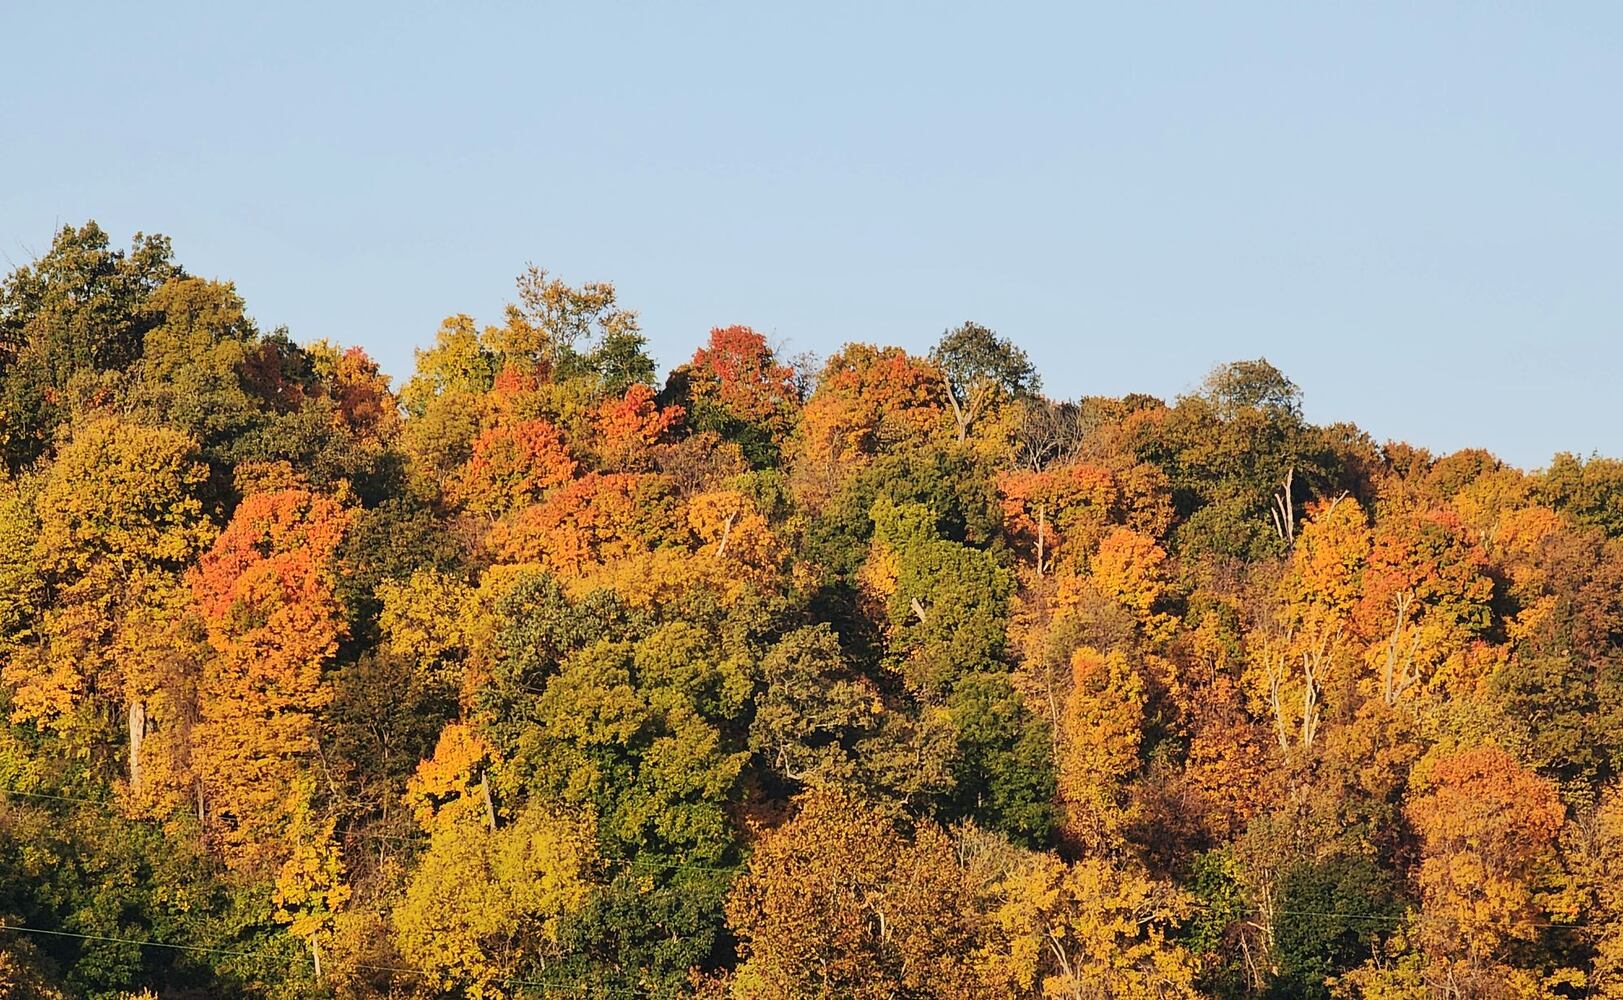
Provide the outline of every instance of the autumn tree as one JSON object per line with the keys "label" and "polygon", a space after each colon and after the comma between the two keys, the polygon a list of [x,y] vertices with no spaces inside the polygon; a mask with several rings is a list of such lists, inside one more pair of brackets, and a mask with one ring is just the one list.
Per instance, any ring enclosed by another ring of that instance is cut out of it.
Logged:
{"label": "autumn tree", "polygon": [[847,794],[825,789],[804,795],[794,818],[762,840],[727,902],[728,920],[740,943],[741,962],[733,982],[734,996],[758,998],[837,996],[856,998],[943,998],[980,996],[969,955],[975,941],[967,888],[949,841],[939,830],[924,826],[909,843],[882,814]]}
{"label": "autumn tree", "polygon": [[205,662],[199,689],[199,721],[194,732],[194,760],[201,783],[201,810],[233,863],[245,866],[283,857],[287,848],[279,839],[291,814],[301,806],[296,786],[301,767],[316,753],[317,720],[332,696],[323,674],[343,632],[342,612],[332,588],[331,560],[353,516],[334,500],[307,491],[293,490],[250,495],[191,574],[192,593],[207,625],[213,655]]}
{"label": "autumn tree", "polygon": [[1424,767],[1412,789],[1407,815],[1422,840],[1418,880],[1424,905],[1419,939],[1428,959],[1428,983],[1433,989],[1463,991],[1470,996],[1495,996],[1491,988],[1505,980],[1549,916],[1541,895],[1554,871],[1554,849],[1565,811],[1553,785],[1529,772],[1504,750],[1490,744],[1436,757]]}
{"label": "autumn tree", "polygon": [[744,325],[712,328],[706,345],[697,350],[689,362],[670,373],[665,392],[688,412],[690,425],[701,431],[712,430],[740,444],[746,457],[757,467],[776,465],[795,423],[803,395],[802,376],[780,360],[763,335]]}
{"label": "autumn tree", "polygon": [[1172,580],[1168,554],[1153,538],[1124,527],[1114,527],[1105,532],[1089,562],[1087,574],[1073,573],[1060,581],[1057,599],[1062,606],[1075,605],[1093,593],[1116,604],[1128,612],[1146,638],[1159,641],[1169,635],[1174,622],[1167,606],[1172,596]]}
{"label": "autumn tree", "polygon": [[1033,472],[1018,471],[1005,474],[998,482],[1006,528],[1024,554],[1028,554],[1039,577],[1051,572],[1061,559],[1075,565],[1098,545],[1110,523],[1123,521],[1118,488],[1114,476],[1106,469],[1081,463]]}
{"label": "autumn tree", "polygon": [[533,804],[520,811],[507,825],[492,831],[484,822],[482,809],[456,810],[434,821],[429,847],[411,875],[402,903],[393,913],[394,937],[403,957],[425,973],[435,988],[478,998],[519,996],[520,988],[508,980],[540,975],[557,951],[562,920],[586,906],[590,896],[595,853],[590,822]]}
{"label": "autumn tree", "polygon": [[32,264],[16,269],[0,285],[0,427],[9,466],[15,470],[45,452],[52,431],[67,416],[70,382],[80,391],[95,392],[87,382],[128,367],[141,356],[144,337],[155,321],[146,301],[164,282],[181,274],[166,236],[135,234],[130,251],[113,250],[108,234],[92,220],[79,227],[65,225],[54,237],[50,249]]}
{"label": "autumn tree", "polygon": [[497,516],[541,499],[550,489],[568,482],[577,468],[558,429],[545,419],[533,419],[510,424],[498,424],[482,431],[473,441],[469,458],[459,469],[453,485],[454,493],[465,509],[478,514]]}
{"label": "autumn tree", "polygon": [[[101,714],[109,710],[127,721],[127,777],[133,791],[141,788],[144,739],[154,729],[164,729],[166,754],[156,768],[173,777],[183,750],[173,740],[189,722],[198,638],[187,618],[181,570],[200,552],[213,533],[198,495],[206,474],[194,443],[177,433],[106,419],[81,425],[37,484],[35,533],[27,561],[52,599],[31,630],[33,636],[10,657],[4,674],[12,694],[12,715],[93,738]],[[13,516],[27,516],[14,505]]]}
{"label": "autumn tree", "polygon": [[991,939],[976,955],[984,977],[1001,995],[1079,1000],[1169,1000],[1176,997],[1197,1000],[1195,959],[1173,938],[1178,926],[1193,912],[1190,898],[1167,882],[1156,880],[1141,870],[1094,857],[1068,865],[1053,855],[1035,854],[1013,865],[990,889],[993,905],[989,917]]}
{"label": "autumn tree", "polygon": [[958,441],[965,441],[976,422],[987,410],[1002,401],[1016,399],[1035,393],[1041,382],[1025,352],[984,326],[969,322],[946,332],[930,354],[930,361],[941,371],[942,395],[953,416]]}
{"label": "autumn tree", "polygon": [[1119,849],[1131,817],[1128,784],[1139,768],[1145,701],[1143,681],[1121,652],[1104,653],[1083,647],[1072,656],[1072,689],[1065,706],[1059,751],[1059,791],[1066,808],[1067,833],[1092,852],[1107,852]]}
{"label": "autumn tree", "polygon": [[417,1000],[433,996],[888,997],[1559,1000],[1623,996],[1619,781],[1623,771],[1623,476],[1615,459],[1562,455],[1527,473],[1476,447],[1446,455],[1307,419],[1301,389],[1264,359],[1224,365],[1171,404],[1144,394],[1047,401],[1021,349],[975,323],[949,331],[928,357],[855,343],[836,350],[816,378],[747,326],[720,327],[661,385],[637,319],[608,282],[572,284],[532,267],[495,323],[447,318],[400,392],[362,350],[257,326],[233,284],[187,276],[158,236],[119,252],[95,225],[63,230],[47,253],[0,286],[0,852],[0,994],[51,997],[196,996]]}
{"label": "autumn tree", "polygon": [[1623,995],[1623,796],[1615,785],[1605,791],[1595,807],[1564,832],[1563,844],[1566,866],[1584,899],[1584,935],[1593,953],[1588,982],[1594,997],[1610,1000]]}
{"label": "autumn tree", "polygon": [[595,448],[601,468],[611,470],[630,470],[645,469],[652,464],[654,447],[664,442],[683,418],[684,412],[680,406],[658,406],[652,389],[640,382],[627,387],[622,397],[606,399],[593,412],[592,419],[595,435]]}
{"label": "autumn tree", "polygon": [[946,414],[941,402],[941,379],[935,367],[894,347],[882,348],[853,343],[828,359],[802,412],[795,468],[810,499],[823,500],[833,493],[845,476],[875,456],[902,446],[924,443],[944,428]]}

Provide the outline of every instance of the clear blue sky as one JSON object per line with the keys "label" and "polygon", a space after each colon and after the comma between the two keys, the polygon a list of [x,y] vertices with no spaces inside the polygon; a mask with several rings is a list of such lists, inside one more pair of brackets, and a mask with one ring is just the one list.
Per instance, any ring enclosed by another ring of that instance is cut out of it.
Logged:
{"label": "clear blue sky", "polygon": [[398,376],[448,313],[495,320],[526,260],[574,281],[610,279],[639,311],[660,362],[679,363],[715,324],[749,323],[798,349],[825,353],[854,338],[924,350],[949,325],[975,318],[1026,346],[1055,396],[1143,391],[1170,397],[1190,388],[1215,361],[1266,355],[1304,386],[1309,414],[1443,450],[1481,444],[1522,465],[1543,465],[1555,450],[1623,452],[1623,5],[1612,3],[1247,3],[1082,5],[441,3],[11,5],[0,19],[0,250],[19,263],[45,246],[55,225],[95,217],[123,243],[135,229],[167,232],[193,272],[235,280],[261,324],[365,346]]}

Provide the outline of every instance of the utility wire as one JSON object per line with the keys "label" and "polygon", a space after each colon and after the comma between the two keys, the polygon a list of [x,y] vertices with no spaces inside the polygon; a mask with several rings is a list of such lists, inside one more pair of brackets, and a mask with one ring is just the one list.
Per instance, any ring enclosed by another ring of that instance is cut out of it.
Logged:
{"label": "utility wire", "polygon": [[[622,859],[612,863],[609,867],[635,867],[677,871],[686,870],[711,873],[729,873],[747,870],[747,865],[725,866],[710,866],[679,862],[667,862],[639,859]],[[1267,911],[1277,916],[1289,916],[1400,922],[1405,919],[1403,915],[1331,911],[1275,909]],[[18,796],[68,802],[102,805],[110,805],[110,800],[21,791],[16,789],[0,788],[0,795]],[[1553,928],[1582,928],[1589,925],[1581,922],[1537,921],[1522,921],[1521,926]],[[356,832],[351,836],[394,841],[409,842],[421,839],[416,837],[362,832]],[[879,882],[878,887],[904,887],[905,883]],[[1219,908],[1210,904],[1196,904],[1195,908],[1209,911]]]}
{"label": "utility wire", "polygon": [[[168,949],[236,957],[254,957],[256,952],[184,943],[166,942],[148,939],[124,938],[10,924],[0,924],[0,932],[13,932],[67,938],[79,940]],[[648,991],[602,986],[588,986],[550,981],[506,977],[496,981],[506,985],[526,986],[578,992],[585,994],[598,993],[612,995],[645,995]],[[431,974],[419,969],[356,963],[350,967],[361,970],[396,973],[428,978]]]}
{"label": "utility wire", "polygon": [[14,789],[0,788],[0,794],[12,796],[68,802],[104,805],[110,804],[110,800],[25,791]]}

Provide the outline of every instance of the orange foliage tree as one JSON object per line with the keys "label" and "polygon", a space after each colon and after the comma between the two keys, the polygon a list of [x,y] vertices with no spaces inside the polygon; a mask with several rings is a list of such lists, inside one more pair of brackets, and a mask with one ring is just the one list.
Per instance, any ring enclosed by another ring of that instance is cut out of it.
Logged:
{"label": "orange foliage tree", "polygon": [[1005,474],[998,482],[1005,528],[1020,552],[1032,559],[1037,575],[1042,576],[1062,559],[1073,561],[1096,545],[1116,513],[1119,495],[1114,476],[1106,469],[1082,463],[1036,471],[1016,471]]}
{"label": "orange foliage tree", "polygon": [[940,400],[940,374],[926,361],[911,356],[899,348],[879,348],[863,344],[851,344],[829,359],[801,416],[798,468],[811,499],[827,498],[844,476],[887,448],[917,442],[950,432],[947,413]]}
{"label": "orange foliage tree", "polygon": [[[735,326],[712,328],[706,345],[698,349],[689,363],[672,374],[672,382],[685,388],[687,399],[691,400],[701,426],[717,425],[717,429],[730,429],[727,425],[760,427],[774,446],[781,446],[791,432],[802,392],[795,369],[779,360],[762,334],[746,326]],[[709,418],[705,410],[715,408],[722,419]]]}
{"label": "orange foliage tree", "polygon": [[248,865],[278,859],[287,849],[280,836],[300,807],[296,787],[301,765],[315,752],[318,716],[332,696],[322,674],[346,628],[334,591],[331,562],[352,516],[337,501],[302,489],[249,495],[191,575],[193,596],[205,620],[213,653],[205,665],[199,691],[200,720],[194,731],[194,760],[202,783],[203,811],[233,864]]}
{"label": "orange foliage tree", "polygon": [[1517,947],[1532,942],[1549,915],[1540,898],[1541,881],[1554,875],[1554,847],[1566,813],[1554,785],[1527,770],[1510,754],[1491,744],[1441,756],[1418,767],[1406,813],[1421,840],[1421,861],[1418,876],[1423,902],[1421,943],[1439,986],[1445,981],[1503,979],[1503,965]]}
{"label": "orange foliage tree", "polygon": [[596,438],[595,447],[602,468],[634,470],[647,468],[652,461],[654,447],[666,440],[674,428],[681,422],[684,412],[680,406],[659,407],[655,402],[653,390],[645,384],[635,383],[628,388],[622,397],[605,400],[593,411],[593,426]]}
{"label": "orange foliage tree", "polygon": [[573,476],[576,467],[559,430],[547,420],[531,419],[486,428],[473,442],[471,458],[457,471],[454,489],[464,508],[472,512],[496,516],[537,501],[549,490],[566,482]]}

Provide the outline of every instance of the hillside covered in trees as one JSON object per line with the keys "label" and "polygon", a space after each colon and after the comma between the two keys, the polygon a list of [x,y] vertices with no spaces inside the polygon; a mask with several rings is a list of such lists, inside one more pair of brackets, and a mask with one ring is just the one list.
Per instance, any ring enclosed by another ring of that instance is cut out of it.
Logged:
{"label": "hillside covered in trees", "polygon": [[66,228],[0,291],[0,998],[587,997],[1166,1000],[1623,997],[1623,462],[1563,455],[1530,474],[1475,449],[1444,456],[1305,420],[1297,387],[1264,360],[1220,366],[1189,396],[1052,399],[1017,346],[973,322],[947,332],[927,356],[850,343],[818,365],[783,357],[750,327],[714,328],[688,361],[660,380],[633,314],[606,283],[575,287],[531,268],[499,324],[450,317],[398,388],[359,350],[258,329],[231,285],[188,275],[160,236],[118,250],[95,224]]}

